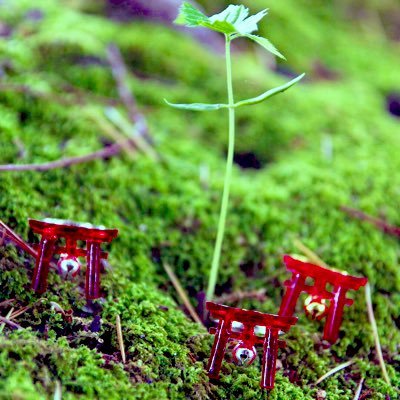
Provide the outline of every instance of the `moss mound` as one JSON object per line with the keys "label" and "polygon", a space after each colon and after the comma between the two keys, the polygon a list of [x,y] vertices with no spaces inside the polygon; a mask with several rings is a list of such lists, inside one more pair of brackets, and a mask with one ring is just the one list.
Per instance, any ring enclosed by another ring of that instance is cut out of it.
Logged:
{"label": "moss mound", "polygon": [[[124,114],[106,57],[106,47],[111,41],[119,46],[130,71],[129,85],[145,115],[162,162],[140,154],[133,160],[126,155],[44,172],[0,172],[0,218],[31,242],[37,240],[28,231],[27,218],[57,217],[120,228],[120,236],[111,244],[110,269],[104,276],[105,299],[88,306],[82,297],[83,278],[67,283],[51,272],[48,292],[40,299],[28,289],[33,266],[29,256],[10,245],[0,247],[0,301],[15,299],[2,305],[1,314],[30,305],[16,320],[25,330],[13,331],[4,326],[0,341],[0,397],[6,399],[43,399],[62,394],[62,399],[101,399],[134,398],[143,399],[220,398],[261,399],[267,397],[259,389],[259,363],[246,369],[224,363],[221,382],[209,382],[204,370],[213,338],[186,317],[161,263],[169,262],[192,298],[205,289],[211,258],[223,178],[227,134],[225,113],[183,113],[167,108],[162,101],[222,101],[225,97],[223,56],[213,54],[185,34],[164,26],[139,21],[123,24],[108,19],[99,4],[56,0],[1,2],[0,75],[0,120],[1,144],[0,163],[39,163],[60,158],[86,154],[110,143],[104,111],[110,105]],[[395,399],[400,381],[400,295],[399,242],[366,224],[349,220],[339,207],[347,204],[399,224],[398,199],[400,192],[400,121],[386,110],[387,95],[400,92],[398,74],[399,44],[388,38],[394,31],[383,32],[375,18],[391,22],[397,10],[395,1],[377,2],[288,0],[271,4],[270,18],[261,28],[288,58],[288,63],[274,65],[274,61],[254,48],[238,46],[234,59],[236,98],[254,95],[287,79],[286,75],[306,71],[306,82],[266,104],[238,111],[237,159],[256,158],[258,170],[235,168],[230,211],[217,295],[266,289],[266,300],[245,299],[235,304],[276,314],[287,275],[280,256],[294,251],[292,238],[299,237],[329,264],[368,277],[374,291],[373,301],[385,360],[393,386],[385,384],[378,364],[362,291],[353,295],[356,303],[345,312],[340,341],[328,350],[321,345],[321,326],[299,313],[299,322],[286,337],[288,346],[280,352],[281,365],[270,399],[352,399],[360,378],[365,378],[362,395],[376,399]],[[121,364],[115,326],[116,315],[121,316],[128,363]],[[316,386],[312,383],[334,366],[354,358],[355,364]],[[209,14],[223,7],[224,1],[202,2]],[[57,309],[73,310],[74,319],[70,324]],[[265,7],[265,1],[246,2],[254,11]]]}

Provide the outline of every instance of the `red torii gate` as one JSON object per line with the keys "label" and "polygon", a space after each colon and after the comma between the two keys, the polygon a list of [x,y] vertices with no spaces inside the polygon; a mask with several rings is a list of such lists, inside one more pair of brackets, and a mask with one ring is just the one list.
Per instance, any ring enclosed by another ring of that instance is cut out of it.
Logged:
{"label": "red torii gate", "polygon": [[[301,261],[285,254],[283,260],[287,268],[292,274],[292,278],[285,282],[286,291],[281,304],[279,315],[284,316],[292,316],[295,311],[296,304],[301,293],[305,292],[309,294],[304,306],[306,313],[317,319],[321,319],[326,317],[323,339],[333,344],[337,341],[342,320],[344,305],[349,306],[353,304],[353,300],[346,297],[347,290],[357,290],[368,282],[368,278],[352,276],[343,271],[330,269],[310,263]],[[307,285],[305,280],[309,277],[314,279],[313,285]],[[331,284],[333,288],[331,292],[326,289],[327,284]]]}
{"label": "red torii gate", "polygon": [[[47,288],[47,279],[51,260],[55,254],[61,254],[57,265],[60,272],[64,277],[69,275],[74,276],[79,272],[80,265],[77,257],[86,257],[87,261],[85,293],[87,299],[95,299],[100,297],[101,259],[106,259],[108,254],[101,250],[101,243],[110,242],[118,235],[118,229],[108,229],[91,225],[69,221],[53,219],[46,219],[41,221],[33,219],[29,219],[29,224],[33,231],[42,236],[39,245],[35,246],[37,250],[36,263],[31,286],[33,290],[39,293],[44,293]],[[65,238],[65,246],[57,246],[57,241],[61,238]],[[86,248],[78,248],[78,241],[86,242]]]}
{"label": "red torii gate", "polygon": [[[208,371],[210,378],[218,379],[227,344],[231,340],[239,341],[233,350],[233,355],[236,362],[247,365],[251,364],[254,360],[257,353],[255,347],[257,345],[263,345],[262,374],[260,386],[265,389],[272,389],[274,386],[278,348],[284,346],[285,342],[278,339],[279,332],[289,330],[292,325],[296,323],[297,317],[287,317],[263,313],[256,311],[241,309],[218,304],[211,302],[207,302],[206,307],[210,312],[211,318],[218,319],[218,326],[214,327],[209,330],[215,337],[208,365]],[[258,336],[255,331],[256,328],[265,328],[265,332],[262,336]],[[243,329],[238,329],[233,326],[234,322],[243,324]]]}

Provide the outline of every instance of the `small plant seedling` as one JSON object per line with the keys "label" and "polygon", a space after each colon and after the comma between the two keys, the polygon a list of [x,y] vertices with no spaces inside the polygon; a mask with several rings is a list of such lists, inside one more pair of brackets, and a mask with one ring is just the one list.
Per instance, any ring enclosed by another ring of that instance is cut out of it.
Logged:
{"label": "small plant seedling", "polygon": [[233,164],[235,136],[235,110],[240,107],[258,104],[288,89],[303,78],[303,74],[283,85],[267,91],[256,97],[235,102],[232,77],[231,42],[236,38],[247,38],[255,42],[279,58],[285,58],[268,39],[253,34],[258,28],[257,23],[267,15],[267,9],[249,17],[249,9],[241,5],[230,5],[221,13],[208,17],[188,2],[184,2],[181,7],[175,23],[189,27],[204,27],[223,34],[225,38],[226,62],[226,72],[228,104],[206,104],[202,103],[182,104],[174,104],[166,101],[168,105],[179,109],[197,111],[212,111],[222,109],[228,109],[229,133],[229,141],[223,192],[216,240],[206,296],[208,300],[213,298],[217,279],[227,214]]}

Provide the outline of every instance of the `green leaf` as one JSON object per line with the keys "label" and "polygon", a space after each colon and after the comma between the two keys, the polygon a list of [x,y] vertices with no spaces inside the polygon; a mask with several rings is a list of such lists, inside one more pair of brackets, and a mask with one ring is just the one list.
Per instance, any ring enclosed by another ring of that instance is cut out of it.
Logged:
{"label": "green leaf", "polygon": [[249,12],[248,8],[246,8],[242,5],[229,5],[225,10],[221,12],[210,17],[209,16],[209,21],[212,23],[216,21],[224,21],[228,22],[233,25],[238,22],[240,23],[241,22],[248,16]]}
{"label": "green leaf", "polygon": [[237,33],[243,35],[250,33],[258,29],[257,23],[267,14],[267,10],[264,10],[252,16],[248,17],[250,10],[242,5],[230,5],[223,11],[210,17],[208,17],[188,2],[184,2],[180,7],[178,16],[174,22],[181,25],[185,25],[189,27],[193,27],[202,26],[218,32],[230,35],[230,34]]}
{"label": "green leaf", "polygon": [[252,105],[257,104],[275,95],[285,91],[298,82],[306,75],[304,73],[294,79],[283,85],[270,90],[256,97],[238,102],[234,104],[235,108],[247,105]]}
{"label": "green leaf", "polygon": [[235,27],[231,24],[229,22],[223,21],[216,21],[212,23],[208,22],[203,22],[199,25],[205,27],[218,32],[226,34],[231,34],[236,33]]}
{"label": "green leaf", "polygon": [[255,35],[251,34],[246,34],[242,36],[244,36],[252,40],[260,45],[268,51],[273,54],[283,59],[286,59],[276,48],[268,39]]}
{"label": "green leaf", "polygon": [[212,111],[224,108],[228,108],[228,104],[209,104],[199,103],[183,104],[179,104],[171,103],[165,99],[163,100],[170,106],[179,109],[189,110],[196,111]]}
{"label": "green leaf", "polygon": [[175,24],[184,25],[189,27],[193,27],[200,26],[202,22],[208,22],[209,18],[191,4],[185,1],[180,7],[178,15],[174,22]]}
{"label": "green leaf", "polygon": [[254,31],[258,31],[258,25],[257,25],[260,20],[267,15],[268,11],[267,9],[266,9],[256,14],[251,16],[243,21],[235,23],[235,27],[238,32],[242,34],[248,34]]}

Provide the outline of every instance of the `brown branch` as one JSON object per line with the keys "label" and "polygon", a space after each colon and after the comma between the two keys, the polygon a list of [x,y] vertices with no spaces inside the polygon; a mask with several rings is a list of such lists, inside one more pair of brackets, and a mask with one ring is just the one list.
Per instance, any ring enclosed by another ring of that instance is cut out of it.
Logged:
{"label": "brown branch", "polygon": [[0,242],[0,247],[3,246],[6,238],[6,233],[2,230],[0,228],[0,235],[1,233]]}
{"label": "brown branch", "polygon": [[27,151],[23,142],[17,137],[18,138],[13,139],[13,143],[14,143],[18,150],[18,157],[22,159],[26,158],[27,152]]}
{"label": "brown branch", "polygon": [[331,269],[315,252],[310,249],[299,240],[300,239],[294,238],[293,242],[296,248],[300,250],[312,263],[322,266],[328,269]]}
{"label": "brown branch", "polygon": [[361,379],[357,387],[354,398],[352,399],[355,400],[359,400],[360,398],[361,393],[363,385],[364,379],[365,378],[361,378]]}
{"label": "brown branch", "polygon": [[102,115],[95,112],[86,110],[86,114],[89,119],[98,125],[99,129],[116,143],[120,145],[122,149],[125,153],[131,160],[135,160],[137,154],[138,148],[132,140],[127,140],[126,136],[117,129]]}
{"label": "brown branch", "polygon": [[314,385],[317,385],[332,375],[339,371],[343,370],[343,369],[348,367],[355,363],[356,361],[355,359],[351,359],[351,360],[336,366],[336,367],[330,370],[319,378],[315,383]]}
{"label": "brown branch", "polygon": [[107,48],[107,57],[111,68],[112,74],[115,80],[119,96],[126,108],[130,119],[132,123],[135,127],[139,135],[145,139],[149,144],[153,144],[153,141],[149,134],[148,126],[145,117],[139,110],[137,106],[137,102],[127,83],[128,72],[119,49],[115,44],[110,44]]}
{"label": "brown branch", "polygon": [[[38,255],[37,251],[20,237],[20,236],[1,220],[0,221],[0,232],[3,236],[0,245],[3,245],[3,240],[8,239],[16,245],[36,259],[37,259]],[[57,265],[53,262],[50,263],[50,268],[57,270]],[[0,307],[1,305],[4,303],[0,303]]]}
{"label": "brown branch", "polygon": [[141,151],[155,161],[163,160],[162,159],[159,154],[155,151],[154,147],[145,140],[137,131],[136,126],[131,123],[119,110],[113,107],[107,107],[105,110],[105,115],[112,124],[127,138],[132,141],[136,148]]}
{"label": "brown branch", "polygon": [[16,323],[11,321],[8,319],[4,317],[0,316],[0,322],[4,323],[10,326],[11,328],[16,329],[23,329],[22,326]]}
{"label": "brown branch", "polygon": [[0,303],[0,307],[3,307],[8,305],[16,300],[17,299],[8,299],[6,300],[5,300],[1,302]]}
{"label": "brown branch", "polygon": [[[9,312],[8,313],[5,318],[8,319],[10,319],[10,316],[13,312],[14,308],[11,308]],[[3,331],[5,326],[5,323],[2,323],[0,327],[0,335]]]}
{"label": "brown branch", "polygon": [[126,358],[125,347],[123,338],[121,322],[120,317],[118,314],[116,317],[116,327],[118,343],[120,348],[121,357],[123,364],[126,364]]}
{"label": "brown branch", "polygon": [[389,377],[387,371],[383,355],[377,326],[373,308],[371,292],[371,288],[368,282],[365,287],[365,295],[367,307],[367,312],[371,327],[374,339],[377,356],[381,369],[383,377],[387,384],[391,386],[391,382]]}
{"label": "brown branch", "polygon": [[82,156],[73,157],[69,158],[64,158],[54,161],[45,163],[37,164],[10,164],[0,165],[0,171],[45,171],[53,169],[62,168],[66,168],[77,164],[89,162],[98,159],[103,159],[111,157],[116,155],[121,152],[121,145],[117,143],[112,145],[98,151]]}
{"label": "brown branch", "polygon": [[7,225],[1,220],[0,221],[0,231],[3,232],[4,238],[8,238],[14,243],[20,247],[29,254],[35,258],[37,258],[37,251],[34,249],[27,243],[14,231]]}
{"label": "brown branch", "polygon": [[400,227],[395,226],[388,223],[384,220],[371,216],[359,210],[351,208],[346,206],[341,206],[341,210],[348,214],[351,217],[355,218],[372,223],[374,225],[383,232],[395,236],[400,237]]}
{"label": "brown branch", "polygon": [[21,309],[14,311],[13,312],[8,319],[13,320],[19,316],[23,314],[28,310],[33,307],[33,305],[30,305],[26,306],[21,308]]}
{"label": "brown branch", "polygon": [[164,263],[163,262],[163,266],[167,274],[179,296],[186,308],[190,315],[194,321],[201,325],[203,324],[199,316],[196,312],[190,301],[188,296],[182,286],[178,278],[172,269],[168,264]]}

